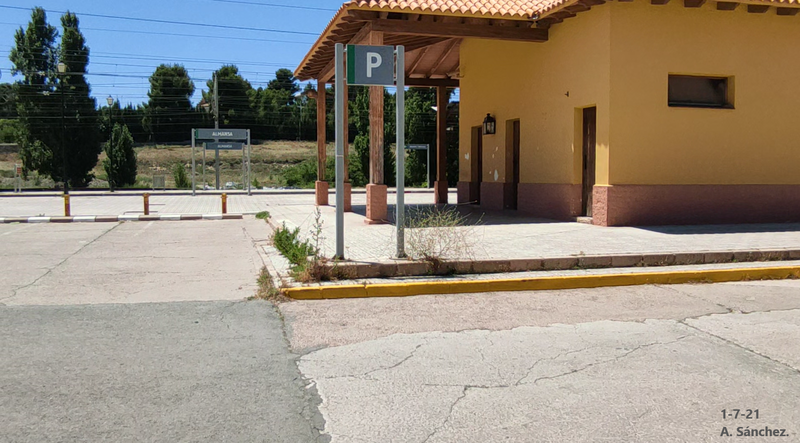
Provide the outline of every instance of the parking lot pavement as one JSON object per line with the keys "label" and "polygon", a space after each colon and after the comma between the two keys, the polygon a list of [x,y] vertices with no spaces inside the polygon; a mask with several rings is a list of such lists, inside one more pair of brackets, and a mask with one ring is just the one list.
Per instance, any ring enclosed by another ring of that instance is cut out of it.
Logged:
{"label": "parking lot pavement", "polygon": [[7,270],[0,277],[0,303],[8,305],[41,304],[53,305],[214,300],[240,300],[256,293],[256,281],[262,262],[252,243],[253,236],[266,237],[263,221],[248,219],[240,221],[148,222],[0,225],[0,268]]}
{"label": "parking lot pavement", "polygon": [[[381,441],[386,442],[594,442],[598,441],[697,442],[728,441],[723,432],[742,437],[745,429],[785,429],[784,441],[798,440],[800,429],[800,347],[800,281],[779,281],[700,285],[652,286],[563,291],[424,296],[412,298],[294,302],[281,305],[294,349],[302,354],[300,371],[315,383],[322,400],[320,409],[326,421],[324,432],[335,442]],[[722,418],[722,409],[758,410],[759,419]]]}
{"label": "parking lot pavement", "polygon": [[89,442],[258,442],[303,443],[316,441],[321,420],[316,414],[313,392],[302,385],[293,354],[287,350],[280,319],[271,304],[264,302],[228,302],[224,301],[57,306],[0,306],[0,443],[35,443],[72,441]]}
{"label": "parking lot pavement", "polygon": [[315,391],[305,386],[284,336],[283,323],[272,303],[243,300],[254,294],[261,262],[252,241],[266,238],[265,222],[251,218],[246,220],[189,222],[0,225],[0,339],[0,443],[85,441],[90,442],[261,442],[300,443],[321,441],[317,429],[322,426]]}

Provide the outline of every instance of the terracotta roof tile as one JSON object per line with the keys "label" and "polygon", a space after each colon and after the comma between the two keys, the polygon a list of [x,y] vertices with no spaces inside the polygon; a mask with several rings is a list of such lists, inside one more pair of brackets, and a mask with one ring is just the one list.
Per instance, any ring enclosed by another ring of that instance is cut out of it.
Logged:
{"label": "terracotta roof tile", "polygon": [[[513,18],[529,18],[534,15],[542,14],[572,1],[573,0],[351,0],[344,5],[371,9],[400,11],[405,12],[413,12],[464,15],[476,15]],[[762,3],[799,5],[800,0],[744,0],[743,3]]]}

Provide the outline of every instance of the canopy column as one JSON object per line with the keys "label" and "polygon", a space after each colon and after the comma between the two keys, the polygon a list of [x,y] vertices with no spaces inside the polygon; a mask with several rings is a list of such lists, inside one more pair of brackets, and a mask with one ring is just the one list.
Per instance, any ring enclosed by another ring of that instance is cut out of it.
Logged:
{"label": "canopy column", "polygon": [[316,101],[317,105],[317,180],[315,183],[316,206],[328,205],[328,200],[329,186],[325,178],[325,170],[327,157],[326,152],[327,143],[326,134],[326,123],[327,119],[326,104],[326,83],[317,79],[317,97]]}
{"label": "canopy column", "polygon": [[[388,222],[388,206],[387,187],[384,181],[384,163],[383,159],[384,143],[384,86],[369,86],[369,95],[370,165],[370,182],[367,186],[366,193],[366,224],[381,224]],[[371,31],[368,37],[368,44],[376,46],[383,45],[383,32]]]}
{"label": "canopy column", "polygon": [[446,86],[437,86],[437,135],[436,158],[436,178],[434,186],[435,200],[435,204],[448,204],[447,160],[447,109],[449,102],[449,97]]}
{"label": "canopy column", "polygon": [[345,111],[343,117],[344,126],[343,130],[344,146],[344,169],[345,173],[344,182],[344,212],[352,212],[351,195],[352,197],[352,187],[349,176],[349,94],[349,89],[346,82],[344,83]]}

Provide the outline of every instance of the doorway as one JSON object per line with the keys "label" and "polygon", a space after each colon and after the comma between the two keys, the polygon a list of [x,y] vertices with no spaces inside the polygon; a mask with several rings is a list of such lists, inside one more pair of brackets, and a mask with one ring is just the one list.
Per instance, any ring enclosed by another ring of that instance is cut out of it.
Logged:
{"label": "doorway", "polygon": [[583,127],[582,131],[583,147],[582,195],[582,215],[588,217],[592,217],[593,195],[593,189],[595,185],[596,177],[596,107],[591,107],[583,109]]}
{"label": "doorway", "polygon": [[478,204],[480,203],[480,191],[482,180],[483,166],[482,143],[483,137],[482,126],[474,126],[471,131],[471,150],[470,154],[472,159],[471,163],[471,179],[473,191],[469,201]]}
{"label": "doorway", "polygon": [[520,180],[520,145],[521,131],[520,120],[507,121],[506,127],[507,131],[506,137],[507,143],[507,174],[506,179],[508,183],[506,190],[506,209],[517,210],[518,206],[518,191]]}

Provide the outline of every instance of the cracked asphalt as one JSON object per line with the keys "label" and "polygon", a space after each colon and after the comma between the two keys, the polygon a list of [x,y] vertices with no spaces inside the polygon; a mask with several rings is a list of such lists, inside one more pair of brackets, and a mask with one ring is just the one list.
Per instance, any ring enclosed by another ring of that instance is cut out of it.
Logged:
{"label": "cracked asphalt", "polygon": [[[777,441],[798,441],[800,426],[800,281],[793,280],[700,285],[650,286],[583,290],[424,296],[408,298],[294,302],[280,305],[294,351],[302,354],[299,364],[302,373],[319,390],[325,432],[335,442],[724,442],[723,427],[736,438],[737,428],[786,429],[787,436]],[[722,419],[722,409],[759,409],[759,419]],[[748,437],[753,441],[771,441],[775,438]]]}
{"label": "cracked asphalt", "polygon": [[244,300],[255,293],[257,273],[262,264],[252,242],[265,239],[264,222],[252,219],[240,221],[0,225],[0,315],[0,442],[271,442],[290,443],[326,441],[318,434],[323,422],[317,410],[318,398],[306,385],[297,367],[297,355],[289,351],[280,315],[269,302]]}

